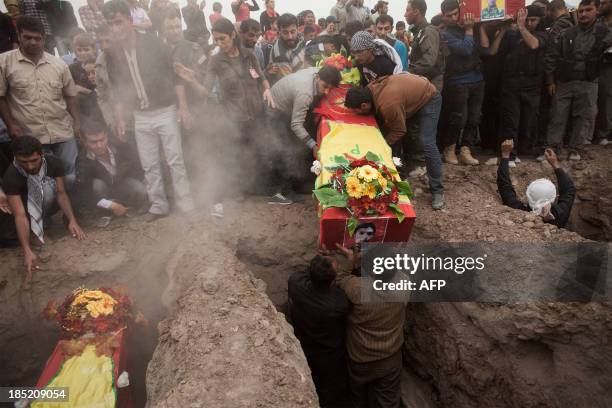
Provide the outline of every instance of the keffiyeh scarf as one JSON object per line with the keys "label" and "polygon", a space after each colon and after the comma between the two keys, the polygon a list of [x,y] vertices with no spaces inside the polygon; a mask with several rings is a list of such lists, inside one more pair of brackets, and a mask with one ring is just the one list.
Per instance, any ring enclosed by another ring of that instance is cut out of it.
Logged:
{"label": "keffiyeh scarf", "polygon": [[43,184],[47,175],[47,163],[45,158],[43,156],[41,166],[37,174],[29,174],[18,164],[16,160],[13,163],[18,173],[27,179],[27,189],[28,193],[27,202],[27,209],[30,220],[30,226],[31,230],[42,243],[44,243],[43,211],[44,193]]}

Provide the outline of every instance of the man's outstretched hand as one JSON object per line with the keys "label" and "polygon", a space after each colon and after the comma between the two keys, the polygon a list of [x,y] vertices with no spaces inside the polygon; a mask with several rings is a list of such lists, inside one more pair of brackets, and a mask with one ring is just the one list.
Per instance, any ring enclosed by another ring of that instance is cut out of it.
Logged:
{"label": "man's outstretched hand", "polygon": [[71,234],[72,234],[73,238],[75,238],[82,241],[87,237],[77,222],[73,221],[68,224],[68,229]]}
{"label": "man's outstretched hand", "polygon": [[501,157],[507,159],[509,159],[510,155],[512,152],[514,148],[514,144],[512,139],[507,139],[502,142],[501,147]]}
{"label": "man's outstretched hand", "polygon": [[36,254],[32,250],[28,248],[24,253],[24,262],[26,269],[26,282],[31,282],[33,275],[33,270],[39,268],[37,264],[38,262],[38,258]]}
{"label": "man's outstretched hand", "polygon": [[553,169],[557,169],[560,168],[560,164],[558,158],[556,154],[552,149],[548,148],[546,149],[545,150],[544,155],[546,159]]}

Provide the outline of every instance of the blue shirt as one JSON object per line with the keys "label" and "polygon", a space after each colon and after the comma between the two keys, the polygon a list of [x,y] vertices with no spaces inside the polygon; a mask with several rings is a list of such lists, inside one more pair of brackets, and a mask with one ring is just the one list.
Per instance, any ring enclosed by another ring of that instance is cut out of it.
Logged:
{"label": "blue shirt", "polygon": [[[471,55],[475,46],[476,46],[473,35],[466,35],[462,38],[458,37],[447,31],[441,31],[441,37],[446,43],[451,53],[466,57]],[[457,84],[468,84],[478,82],[484,80],[482,73],[478,70],[468,71],[450,78],[449,80]],[[481,52],[485,51],[485,49],[479,47]]]}
{"label": "blue shirt", "polygon": [[403,65],[403,71],[406,72],[408,71],[408,63],[409,65],[408,57],[408,53],[407,49],[405,45],[402,41],[398,40],[396,40],[394,46],[394,48],[399,55]]}

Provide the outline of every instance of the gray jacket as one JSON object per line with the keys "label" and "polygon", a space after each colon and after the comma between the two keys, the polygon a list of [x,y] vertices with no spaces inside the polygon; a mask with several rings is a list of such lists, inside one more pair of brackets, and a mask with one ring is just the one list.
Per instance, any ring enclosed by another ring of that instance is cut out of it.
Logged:
{"label": "gray jacket", "polygon": [[413,74],[423,76],[430,80],[439,92],[442,91],[445,68],[445,49],[439,31],[433,26],[426,22],[423,25],[415,26],[411,29],[414,39],[410,54],[408,71]]}
{"label": "gray jacket", "polygon": [[314,142],[305,128],[304,125],[309,108],[312,103],[316,93],[315,76],[319,70],[318,68],[307,68],[284,77],[271,87],[271,91],[274,102],[276,106],[276,110],[291,116],[291,129],[296,136],[311,148]]}

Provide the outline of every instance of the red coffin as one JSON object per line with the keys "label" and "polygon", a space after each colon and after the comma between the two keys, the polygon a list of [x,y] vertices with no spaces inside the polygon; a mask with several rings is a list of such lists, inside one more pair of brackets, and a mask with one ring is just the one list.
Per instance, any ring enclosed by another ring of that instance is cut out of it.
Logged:
{"label": "red coffin", "polygon": [[[373,115],[368,116],[356,115],[344,106],[344,98],[350,86],[343,85],[334,89],[322,99],[318,107],[313,110],[318,117],[318,127],[317,142],[320,146],[321,141],[329,132],[329,127],[326,119],[339,122],[358,124],[366,126],[377,126],[377,122]],[[390,212],[378,217],[361,217],[358,224],[370,224],[375,228],[374,237],[368,242],[405,242],[409,240],[416,215],[412,205],[408,204],[399,204],[405,214],[405,219],[400,223],[396,217]],[[329,208],[324,210],[320,218],[319,246],[325,245],[327,249],[335,249],[337,243],[349,248],[355,243],[354,238],[349,235],[348,228],[349,212],[343,208]]]}
{"label": "red coffin", "polygon": [[[400,223],[396,217],[389,211],[384,216],[376,217],[364,217],[359,219],[359,224],[373,224],[375,228],[374,237],[368,242],[406,242],[409,240],[416,216],[412,205],[408,204],[399,204],[407,217]],[[330,249],[336,248],[336,243],[340,244],[349,249],[355,243],[354,238],[349,235],[348,230],[348,220],[350,215],[346,209],[340,208],[329,208],[323,212],[320,221],[319,247],[324,246]]]}

